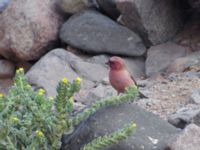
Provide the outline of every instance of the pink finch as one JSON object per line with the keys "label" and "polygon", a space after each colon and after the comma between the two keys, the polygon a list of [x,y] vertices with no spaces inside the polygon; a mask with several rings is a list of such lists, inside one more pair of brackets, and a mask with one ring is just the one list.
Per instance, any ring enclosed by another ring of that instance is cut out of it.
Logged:
{"label": "pink finch", "polygon": [[[133,77],[132,77],[128,71],[125,63],[123,59],[119,57],[115,56],[114,56],[110,58],[107,64],[108,64],[110,68],[109,77],[110,84],[114,87],[113,88],[117,90],[118,94],[120,93],[124,93],[126,88],[132,86],[137,86],[137,84]],[[143,98],[147,97],[140,93],[140,97]]]}

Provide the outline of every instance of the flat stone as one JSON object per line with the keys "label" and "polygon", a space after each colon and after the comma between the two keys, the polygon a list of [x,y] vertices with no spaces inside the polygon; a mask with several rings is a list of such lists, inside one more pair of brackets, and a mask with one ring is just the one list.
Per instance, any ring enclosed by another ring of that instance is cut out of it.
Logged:
{"label": "flat stone", "polygon": [[89,9],[91,10],[86,10],[76,14],[69,18],[63,25],[60,31],[60,37],[63,42],[74,47],[86,52],[91,53],[103,53],[116,54],[131,56],[141,56],[145,53],[146,49],[142,41],[139,36],[130,30],[118,24],[109,18],[94,10]]}

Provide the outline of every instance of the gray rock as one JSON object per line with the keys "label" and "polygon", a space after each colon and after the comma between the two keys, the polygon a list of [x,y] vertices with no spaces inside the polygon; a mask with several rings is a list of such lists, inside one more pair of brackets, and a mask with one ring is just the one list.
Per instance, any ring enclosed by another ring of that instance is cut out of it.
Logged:
{"label": "gray rock", "polygon": [[12,0],[1,0],[0,3],[0,13],[3,12]]}
{"label": "gray rock", "polygon": [[145,60],[143,58],[137,57],[132,57],[134,58],[130,57],[123,57],[123,59],[124,59],[128,69],[132,76],[136,79],[141,78],[145,76]]}
{"label": "gray rock", "polygon": [[184,57],[178,58],[171,62],[167,69],[168,74],[169,73],[176,72],[182,72],[186,70],[192,68],[190,69],[195,68],[192,66],[196,66],[200,67],[200,52],[198,51],[196,52],[194,52]]}
{"label": "gray rock", "polygon": [[191,95],[189,99],[190,101],[191,102],[196,104],[200,104],[200,89],[195,89],[197,90],[193,90]]}
{"label": "gray rock", "polygon": [[187,106],[178,110],[176,113],[172,114],[168,117],[168,122],[175,126],[179,128],[183,128],[182,129],[187,125],[193,122],[195,122],[193,121],[198,119],[193,119],[197,116],[198,116],[199,113],[200,115],[200,110],[199,106],[191,105],[192,106]]}
{"label": "gray rock", "polygon": [[40,0],[13,0],[3,12],[0,16],[0,54],[6,58],[17,60],[22,60],[26,61],[30,60],[34,60],[38,58],[51,47],[54,45],[57,39],[57,35],[60,24],[61,25],[62,21],[61,17],[56,13],[55,8],[55,4],[57,0],[45,0],[41,2]]}
{"label": "gray rock", "polygon": [[89,90],[86,91],[88,91],[86,95],[82,97],[81,97],[79,101],[81,101],[83,104],[90,105],[95,102],[101,100],[112,96],[117,95],[117,93],[111,86],[107,85],[99,84],[98,86]]}
{"label": "gray rock", "polygon": [[63,149],[68,149],[79,150],[82,146],[90,141],[96,137],[111,133],[124,126],[124,124],[127,124],[133,121],[137,124],[136,132],[125,140],[121,141],[117,144],[105,149],[114,150],[154,150],[161,150],[165,148],[167,143],[166,144],[166,139],[170,138],[174,134],[180,131],[163,120],[151,113],[139,107],[132,103],[128,103],[117,106],[105,108],[99,111],[94,115],[90,117],[87,121],[78,126],[76,131],[69,136],[65,136],[63,139]]}
{"label": "gray rock", "polygon": [[130,29],[138,33],[143,39],[146,45],[147,46],[159,44],[165,42],[174,36],[183,24],[181,18],[181,14],[174,4],[174,0],[162,0],[158,1],[152,0],[145,1],[147,0],[117,0],[117,7],[121,14],[118,20]]}
{"label": "gray rock", "polygon": [[13,62],[7,60],[1,59],[0,60],[0,78],[10,78],[14,76],[15,72],[15,66]]}
{"label": "gray rock", "polygon": [[186,55],[186,49],[183,47],[171,42],[168,42],[166,43],[151,47],[148,51],[147,55],[146,64],[146,75],[149,76],[153,75],[155,73],[161,72],[165,70],[171,62],[175,60],[177,58],[182,57]]}
{"label": "gray rock", "polygon": [[101,65],[99,64],[91,63],[82,61],[78,61],[74,60],[70,62],[70,64],[73,69],[76,72],[82,77],[91,81],[95,82],[99,82],[104,78],[107,76],[108,76],[108,69],[107,69]]}
{"label": "gray rock", "polygon": [[200,127],[195,125],[196,124],[191,124],[189,125],[184,129],[182,133],[178,135],[171,139],[171,142],[169,142],[168,147],[165,149],[170,150],[199,150],[200,142]]}
{"label": "gray rock", "polygon": [[116,7],[116,0],[97,0],[97,2],[99,6],[103,11],[104,12],[109,16],[114,19],[117,19],[119,17],[120,13],[118,9]]}
{"label": "gray rock", "polygon": [[144,54],[146,50],[142,41],[139,36],[130,30],[120,25],[119,25],[107,17],[94,10],[86,10],[81,12],[74,15],[65,22],[60,31],[60,37],[62,41],[72,46],[80,49],[87,52],[92,53],[103,53],[118,54],[132,56],[140,56]]}
{"label": "gray rock", "polygon": [[[70,64],[69,62],[75,58],[79,59],[77,57],[71,53],[63,49],[55,49],[50,52],[43,57],[27,72],[26,76],[31,84],[40,87],[44,88],[47,92],[47,95],[51,96],[55,96],[56,94],[56,87],[59,81],[65,77],[66,77],[71,81],[75,79],[79,76],[70,66]],[[83,88],[88,88],[93,86],[93,83],[87,80],[83,80]]]}
{"label": "gray rock", "polygon": [[64,12],[69,13],[76,13],[82,10],[92,6],[93,4],[91,0],[59,0],[59,3],[58,3],[60,7],[61,7]]}
{"label": "gray rock", "polygon": [[109,67],[105,64],[108,62],[109,58],[109,56],[107,55],[98,55],[94,56],[86,60],[88,62],[93,63],[100,64],[104,66],[105,66]]}

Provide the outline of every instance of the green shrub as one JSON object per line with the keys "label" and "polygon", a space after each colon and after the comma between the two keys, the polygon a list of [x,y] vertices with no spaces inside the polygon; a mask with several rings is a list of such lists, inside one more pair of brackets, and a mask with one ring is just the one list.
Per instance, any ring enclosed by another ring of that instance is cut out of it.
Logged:
{"label": "green shrub", "polygon": [[[17,72],[14,80],[14,84],[7,95],[0,94],[0,149],[9,149],[16,150],[20,149],[33,150],[40,149],[42,150],[59,149],[61,145],[61,138],[63,133],[68,133],[73,132],[74,126],[78,125],[82,120],[87,119],[91,115],[95,113],[99,109],[108,105],[114,105],[119,104],[134,98],[138,93],[138,91],[136,87],[129,88],[125,94],[120,96],[116,96],[106,100],[97,102],[90,107],[86,109],[82,112],[73,117],[70,115],[73,110],[73,95],[80,90],[81,79],[79,77],[71,83],[66,77],[58,83],[57,89],[57,93],[56,97],[45,97],[45,89],[39,89],[38,91],[34,91],[27,81],[24,75],[24,71],[21,67]],[[92,145],[96,144],[98,143],[94,141]],[[108,142],[107,142],[107,145],[113,144]],[[102,140],[106,140],[103,137]],[[98,139],[97,141],[102,141]],[[85,150],[87,147],[85,145]],[[121,138],[118,138],[119,141]]]}

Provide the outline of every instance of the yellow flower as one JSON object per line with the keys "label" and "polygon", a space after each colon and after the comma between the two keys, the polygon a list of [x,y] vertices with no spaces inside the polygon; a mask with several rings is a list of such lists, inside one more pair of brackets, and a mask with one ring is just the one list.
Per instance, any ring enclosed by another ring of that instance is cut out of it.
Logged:
{"label": "yellow flower", "polygon": [[50,96],[52,97],[49,97],[50,102],[51,101],[54,101],[54,97]]}
{"label": "yellow flower", "polygon": [[68,83],[68,80],[65,76],[62,80],[63,83],[66,84]]}
{"label": "yellow flower", "polygon": [[80,84],[82,80],[79,76],[78,78],[77,76],[76,81],[79,85]]}
{"label": "yellow flower", "polygon": [[17,69],[16,73],[17,71],[17,73],[22,72],[24,72],[24,69],[22,68],[18,68],[20,69]]}
{"label": "yellow flower", "polygon": [[36,132],[36,136],[39,137],[44,137],[44,133],[42,131],[38,130]]}
{"label": "yellow flower", "polygon": [[134,128],[138,127],[137,126],[137,124],[133,123],[132,126]]}
{"label": "yellow flower", "polygon": [[17,123],[19,123],[20,120],[16,117],[13,117],[11,118],[12,122]]}
{"label": "yellow flower", "polygon": [[0,93],[0,98],[4,97],[4,94],[2,93]]}
{"label": "yellow flower", "polygon": [[38,94],[40,95],[44,95],[45,94],[45,90],[43,89],[39,89]]}

